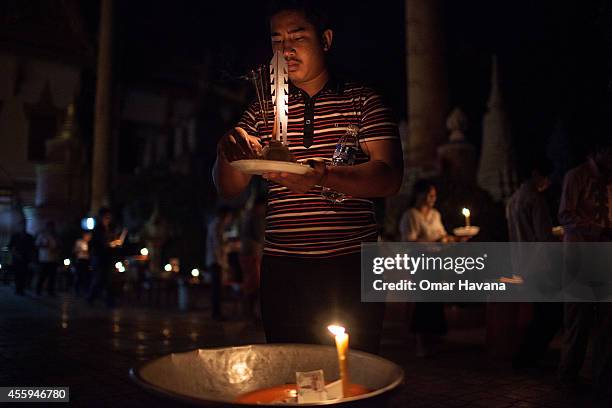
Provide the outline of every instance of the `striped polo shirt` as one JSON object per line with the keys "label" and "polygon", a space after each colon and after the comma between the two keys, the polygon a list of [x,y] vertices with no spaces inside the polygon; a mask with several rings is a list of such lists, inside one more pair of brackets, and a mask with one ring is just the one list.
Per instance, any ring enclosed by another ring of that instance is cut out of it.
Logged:
{"label": "striped polo shirt", "polygon": [[[348,197],[342,203],[334,204],[321,197],[321,186],[316,186],[305,194],[297,194],[280,185],[269,181],[267,185],[268,191],[264,254],[275,256],[322,258],[359,253],[361,242],[377,241],[377,224],[372,199]],[[398,131],[390,111],[376,92],[369,88],[353,83],[330,80],[320,92],[312,97],[295,86],[290,85],[288,116],[288,144],[290,150],[299,162],[315,159],[331,161],[337,142],[345,133],[349,125],[356,125],[359,129],[359,142],[398,138]],[[256,100],[248,108],[237,125],[246,130],[248,134],[258,137],[263,145],[270,140],[274,118],[273,109],[269,109],[266,127],[259,109],[259,105]],[[354,165],[369,161],[359,146]]]}

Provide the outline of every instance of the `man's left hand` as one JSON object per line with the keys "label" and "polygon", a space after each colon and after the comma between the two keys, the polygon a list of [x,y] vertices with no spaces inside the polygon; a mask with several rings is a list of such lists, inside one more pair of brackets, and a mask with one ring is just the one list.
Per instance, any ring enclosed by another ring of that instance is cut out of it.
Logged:
{"label": "man's left hand", "polygon": [[312,170],[302,175],[283,172],[273,172],[265,173],[261,176],[265,179],[286,187],[293,192],[298,194],[302,194],[307,192],[317,185],[320,185],[325,175],[325,164],[320,161],[315,161]]}

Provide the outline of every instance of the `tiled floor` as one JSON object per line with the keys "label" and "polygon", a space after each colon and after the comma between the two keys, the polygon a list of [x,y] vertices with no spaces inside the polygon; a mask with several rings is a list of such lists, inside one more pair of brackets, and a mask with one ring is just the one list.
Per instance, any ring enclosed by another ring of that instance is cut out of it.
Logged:
{"label": "tiled floor", "polygon": [[[109,406],[151,407],[174,406],[142,390],[131,382],[128,375],[129,368],[151,358],[172,352],[204,347],[245,344],[264,342],[261,329],[245,321],[237,320],[220,323],[210,320],[206,311],[182,312],[157,308],[123,307],[110,311],[101,306],[91,307],[81,300],[67,294],[52,298],[15,297],[10,287],[0,285],[0,386],[20,385],[24,386],[55,385],[70,386],[70,406],[96,407]],[[411,341],[403,325],[386,325],[382,355],[405,367],[406,384],[392,401],[392,407],[604,407],[612,407],[612,396],[563,390],[555,383],[554,357],[539,369],[521,373],[514,372],[506,362],[488,358],[483,345],[483,332],[479,330],[450,333],[440,352],[434,358],[420,359],[414,357]]]}

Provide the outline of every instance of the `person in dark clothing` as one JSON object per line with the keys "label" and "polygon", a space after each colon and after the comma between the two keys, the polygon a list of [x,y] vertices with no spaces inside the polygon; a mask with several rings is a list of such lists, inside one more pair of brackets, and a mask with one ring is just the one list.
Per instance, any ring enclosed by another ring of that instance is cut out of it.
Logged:
{"label": "person in dark clothing", "polygon": [[[550,185],[549,175],[552,170],[552,164],[544,157],[534,157],[528,167],[530,167],[528,177],[510,198],[506,208],[509,236],[510,242],[553,242],[557,240],[553,235],[552,228],[552,218],[544,194]],[[534,366],[544,354],[549,344],[562,326],[563,308],[560,303],[536,302],[533,306],[534,317],[529,324],[525,335],[517,352],[513,357],[512,364],[514,368],[519,369]],[[523,270],[529,270],[528,265]]]}
{"label": "person in dark clothing", "polygon": [[29,265],[33,261],[36,247],[35,246],[35,238],[27,232],[25,226],[25,222],[22,222],[20,226],[20,231],[11,236],[8,246],[12,256],[12,266],[15,276],[15,293],[20,296],[24,295],[26,286],[30,272]]}
{"label": "person in dark clothing", "polygon": [[[303,174],[275,171],[264,173],[268,190],[265,235],[261,272],[261,299],[262,321],[268,342],[313,342],[328,344],[333,341],[324,328],[331,323],[347,326],[353,348],[376,353],[378,349],[385,309],[384,303],[360,303],[360,255],[362,242],[376,242],[378,235],[374,198],[392,196],[401,187],[403,159],[398,130],[390,110],[376,91],[356,82],[342,80],[328,68],[327,55],[333,44],[333,31],[324,9],[326,5],[303,1],[284,1],[271,6],[269,16],[272,51],[287,61],[288,93],[284,99],[288,110],[285,123],[281,109],[276,117],[283,126],[275,127],[274,109],[264,112],[256,101],[249,106],[235,127],[219,140],[213,178],[219,194],[226,198],[236,197],[250,184],[251,176],[232,166],[231,161],[256,157],[283,136],[287,148],[297,161],[313,163],[312,171]],[[337,142],[354,133],[356,126],[358,142],[348,149],[352,166],[331,166]],[[342,202],[332,202],[328,194],[331,189],[343,197]]]}
{"label": "person in dark clothing", "polygon": [[57,271],[59,264],[59,253],[60,241],[55,228],[55,223],[49,220],[45,225],[44,229],[37,235],[35,244],[38,249],[38,259],[40,267],[36,288],[36,293],[39,297],[46,282],[47,285],[47,291],[50,296],[54,296],[55,292],[55,283]]}
{"label": "person in dark clothing", "polygon": [[206,247],[206,263],[208,271],[210,271],[212,279],[211,286],[211,296],[212,318],[215,320],[223,320],[221,304],[222,280],[222,276],[223,266],[227,264],[227,255],[224,249],[224,240],[223,235],[225,228],[229,225],[232,220],[232,213],[230,209],[226,207],[220,207],[217,210],[216,216],[212,218],[207,226]]}
{"label": "person in dark clothing", "polygon": [[[564,229],[564,242],[612,242],[612,144],[607,133],[596,147],[585,163],[568,171],[565,176],[559,212],[559,219]],[[592,353],[592,380],[594,388],[601,388],[612,370],[612,349],[610,340],[612,336],[612,304],[607,302],[592,303],[588,302],[569,302],[564,304],[564,326],[565,332],[558,375],[561,382],[569,384],[579,384],[579,373],[585,359],[590,336]],[[580,271],[570,267],[564,274],[565,284],[570,286],[573,273],[581,272],[588,276],[588,271]],[[566,260],[569,264],[579,259]],[[594,287],[598,282],[587,282]]]}
{"label": "person in dark clothing", "polygon": [[259,312],[256,312],[259,294],[260,284],[260,270],[264,243],[266,203],[265,199],[260,197],[254,200],[251,207],[246,210],[241,224],[240,233],[241,246],[240,247],[240,263],[243,274],[243,289],[245,297],[245,309],[248,316],[253,317],[257,316]]}
{"label": "person in dark clothing", "polygon": [[112,219],[112,214],[109,208],[101,208],[99,212],[93,232],[90,244],[91,260],[91,264],[93,272],[93,278],[87,300],[92,305],[102,290],[106,291],[106,300],[107,306],[114,307],[114,294],[112,288],[112,271],[113,249],[122,245],[121,239],[117,239],[111,227]]}
{"label": "person in dark clothing", "polygon": [[90,280],[90,250],[89,250],[92,234],[90,231],[83,231],[82,237],[76,240],[73,250],[75,258],[75,271],[76,277],[74,287],[75,294],[78,296],[83,288],[88,288]]}
{"label": "person in dark clothing", "polygon": [[[438,210],[434,208],[437,198],[437,191],[435,185],[427,180],[420,180],[415,183],[413,196],[414,203],[402,216],[399,227],[402,241],[411,242],[448,242],[454,240],[446,231],[442,223],[441,216]],[[447,334],[447,327],[443,304],[438,302],[417,302],[414,307],[411,324],[411,331],[415,333],[416,349],[416,355],[420,357],[426,357],[433,354],[433,345],[438,342],[439,337]]]}

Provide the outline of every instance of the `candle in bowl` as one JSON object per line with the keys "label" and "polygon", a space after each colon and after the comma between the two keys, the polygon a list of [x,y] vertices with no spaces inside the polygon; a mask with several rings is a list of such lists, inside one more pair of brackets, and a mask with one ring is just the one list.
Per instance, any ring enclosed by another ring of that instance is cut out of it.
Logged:
{"label": "candle in bowl", "polygon": [[470,226],[470,216],[471,214],[469,209],[467,208],[463,208],[462,211],[462,213],[465,217],[465,226],[468,227]]}
{"label": "candle in bowl", "polygon": [[349,337],[344,327],[336,325],[329,325],[328,330],[335,336],[335,340],[338,356],[340,377],[342,384],[342,393],[344,397],[349,395],[349,386],[348,363],[347,359],[349,342]]}

